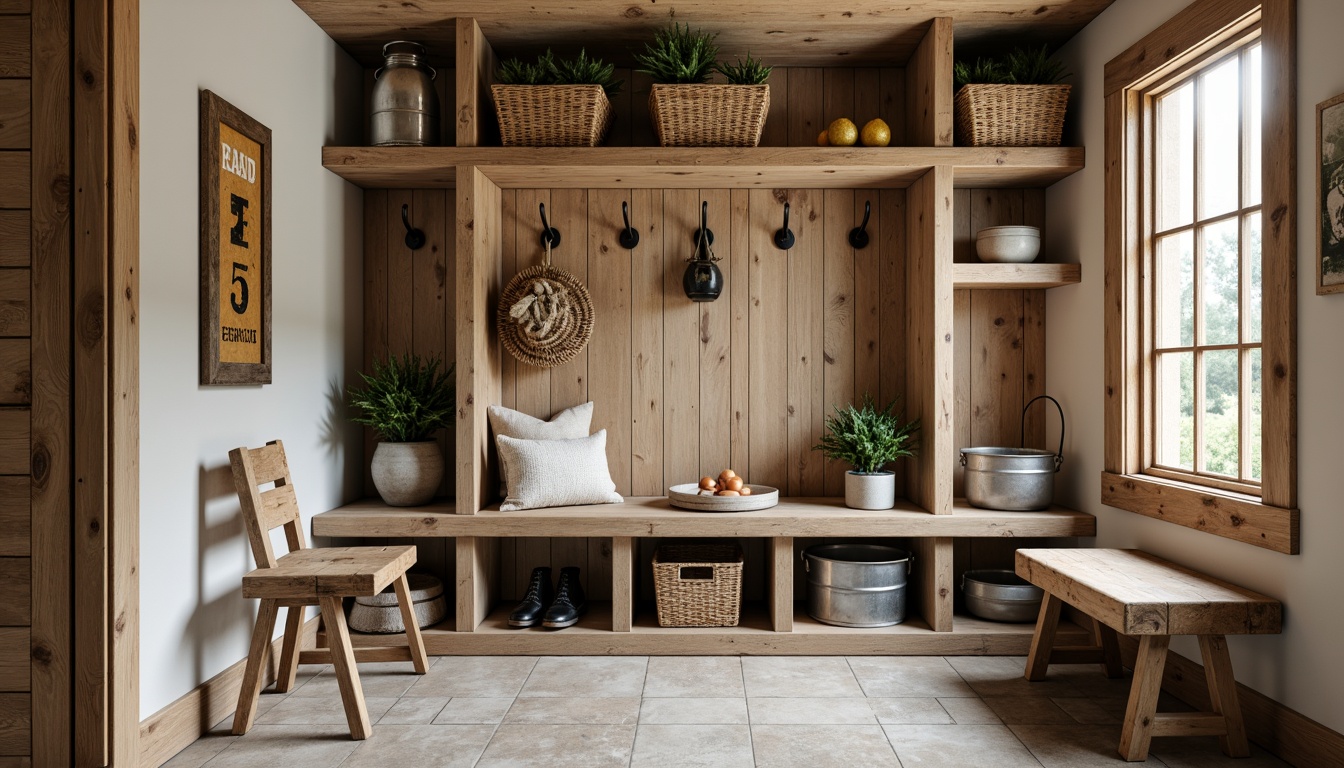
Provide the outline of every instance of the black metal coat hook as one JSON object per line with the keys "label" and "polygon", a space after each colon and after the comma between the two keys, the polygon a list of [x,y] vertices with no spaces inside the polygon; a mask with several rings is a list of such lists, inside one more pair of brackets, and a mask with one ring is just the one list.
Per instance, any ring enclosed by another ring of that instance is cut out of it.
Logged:
{"label": "black metal coat hook", "polygon": [[705,236],[704,238],[707,245],[712,245],[714,241],[714,232],[707,227],[707,217],[708,201],[702,201],[701,223],[699,228],[692,233],[692,237],[693,241],[698,247],[701,239],[701,232],[703,231]]}
{"label": "black metal coat hook", "polygon": [[639,244],[639,232],[631,227],[630,222],[629,209],[629,205],[627,201],[622,201],[622,210],[624,222],[624,227],[619,236],[619,244],[624,248],[628,250],[632,250]]}
{"label": "black metal coat hook", "polygon": [[412,226],[409,220],[409,204],[403,204],[401,211],[401,216],[406,230],[405,241],[406,247],[413,251],[422,248],[427,243],[427,238],[423,231]]}
{"label": "black metal coat hook", "polygon": [[782,250],[788,250],[795,246],[795,239],[794,235],[789,227],[790,211],[790,203],[784,202],[783,225],[774,235],[773,241],[775,246]]}
{"label": "black metal coat hook", "polygon": [[869,236],[866,230],[869,222],[871,211],[871,201],[865,201],[865,212],[861,226],[853,228],[849,234],[849,242],[854,249],[862,249],[867,247],[869,243]]}
{"label": "black metal coat hook", "polygon": [[540,242],[544,249],[549,243],[549,247],[553,249],[559,247],[561,240],[561,235],[559,231],[549,225],[546,214],[544,203],[540,203],[539,207],[542,224],[542,230],[540,234]]}

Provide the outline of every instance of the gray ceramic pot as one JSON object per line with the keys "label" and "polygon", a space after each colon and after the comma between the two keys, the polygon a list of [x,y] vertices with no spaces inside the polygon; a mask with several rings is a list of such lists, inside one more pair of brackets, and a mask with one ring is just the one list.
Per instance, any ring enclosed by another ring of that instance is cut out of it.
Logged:
{"label": "gray ceramic pot", "polygon": [[875,510],[891,509],[895,503],[895,476],[893,472],[887,471],[872,473],[861,473],[851,470],[846,473],[845,482],[845,506],[856,509]]}
{"label": "gray ceramic pot", "polygon": [[403,443],[379,442],[371,462],[371,471],[373,482],[383,500],[391,506],[418,506],[428,503],[433,499],[442,480],[445,462],[437,441]]}

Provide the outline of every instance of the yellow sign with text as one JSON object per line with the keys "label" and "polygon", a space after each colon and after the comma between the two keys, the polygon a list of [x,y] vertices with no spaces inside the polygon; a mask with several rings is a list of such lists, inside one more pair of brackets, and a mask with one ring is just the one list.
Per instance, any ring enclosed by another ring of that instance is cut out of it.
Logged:
{"label": "yellow sign with text", "polygon": [[225,363],[262,363],[262,242],[261,145],[221,123],[220,219],[219,302],[220,334],[219,361]]}

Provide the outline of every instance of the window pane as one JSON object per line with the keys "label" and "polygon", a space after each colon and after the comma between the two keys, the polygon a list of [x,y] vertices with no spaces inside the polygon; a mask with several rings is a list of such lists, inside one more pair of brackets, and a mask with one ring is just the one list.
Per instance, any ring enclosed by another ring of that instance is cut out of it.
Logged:
{"label": "window pane", "polygon": [[1234,58],[1208,71],[1199,79],[1199,166],[1200,218],[1206,218],[1233,211],[1238,207],[1238,194],[1241,182],[1239,170],[1240,126],[1240,99],[1239,58]]}
{"label": "window pane", "polygon": [[1219,350],[1202,353],[1205,401],[1204,405],[1202,439],[1203,444],[1202,461],[1204,471],[1238,478],[1240,443],[1239,352],[1235,350]]}
{"label": "window pane", "polygon": [[1201,247],[1203,260],[1200,287],[1203,314],[1202,318],[1203,344],[1216,345],[1237,343],[1239,338],[1239,282],[1240,278],[1239,259],[1239,220],[1233,218],[1202,228]]}
{"label": "window pane", "polygon": [[1245,76],[1247,80],[1248,101],[1246,116],[1246,129],[1248,136],[1247,151],[1245,155],[1245,174],[1246,181],[1245,206],[1257,205],[1261,202],[1262,112],[1261,48],[1257,45],[1248,51]]}
{"label": "window pane", "polygon": [[1194,391],[1193,352],[1158,354],[1155,373],[1156,386],[1154,396],[1157,417],[1155,427],[1155,463],[1174,468],[1193,469],[1194,443]]}
{"label": "window pane", "polygon": [[1157,99],[1155,179],[1157,230],[1161,231],[1192,223],[1194,206],[1194,85],[1193,81]]}
{"label": "window pane", "polygon": [[1262,434],[1262,355],[1260,349],[1249,350],[1250,361],[1249,396],[1249,411],[1248,438],[1251,458],[1250,479],[1257,481],[1261,480]]}
{"label": "window pane", "polygon": [[1246,217],[1244,228],[1244,259],[1248,277],[1245,337],[1247,343],[1261,342],[1263,290],[1262,286],[1261,223],[1261,216],[1258,212]]}
{"label": "window pane", "polygon": [[1192,346],[1194,342],[1194,285],[1193,232],[1188,230],[1159,239],[1156,250],[1155,315],[1156,343],[1158,347]]}

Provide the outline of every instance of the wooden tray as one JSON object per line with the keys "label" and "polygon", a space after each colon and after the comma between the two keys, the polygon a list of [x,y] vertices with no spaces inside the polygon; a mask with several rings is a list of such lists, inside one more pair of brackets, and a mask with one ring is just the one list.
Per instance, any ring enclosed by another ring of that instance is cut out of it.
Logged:
{"label": "wooden tray", "polygon": [[667,490],[671,506],[698,512],[740,512],[760,510],[776,506],[779,500],[779,492],[777,488],[763,485],[748,484],[752,491],[751,496],[739,497],[724,497],[699,494],[699,486],[695,483],[674,485]]}

